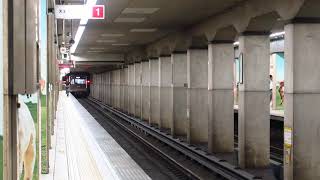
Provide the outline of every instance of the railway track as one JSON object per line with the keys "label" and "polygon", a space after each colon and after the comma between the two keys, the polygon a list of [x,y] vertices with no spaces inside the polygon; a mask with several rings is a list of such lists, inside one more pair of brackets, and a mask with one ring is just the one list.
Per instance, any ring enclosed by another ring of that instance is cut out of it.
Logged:
{"label": "railway track", "polygon": [[[105,117],[103,122],[99,122],[104,127],[112,127],[113,130],[118,129],[118,134],[125,132],[130,135],[131,140],[127,140],[134,142],[138,141],[144,146],[149,148],[148,152],[154,152],[153,156],[156,154],[160,156],[168,164],[164,166],[170,166],[169,171],[178,179],[246,179],[262,179],[258,177],[230,164],[225,159],[219,159],[212,155],[206,153],[199,148],[188,144],[172,137],[154,127],[150,127],[146,122],[133,118],[118,110],[103,104],[97,100],[89,98],[90,99],[83,99],[79,100],[85,107],[90,109],[94,109]],[[122,136],[130,137],[128,135],[122,134]]]}

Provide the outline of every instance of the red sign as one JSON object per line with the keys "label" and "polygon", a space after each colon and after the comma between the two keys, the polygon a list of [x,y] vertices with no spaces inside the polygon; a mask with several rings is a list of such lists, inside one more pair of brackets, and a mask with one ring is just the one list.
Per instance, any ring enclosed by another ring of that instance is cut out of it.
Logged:
{"label": "red sign", "polygon": [[92,8],[92,18],[95,19],[104,19],[104,13],[105,15],[104,9],[104,5],[94,5]]}

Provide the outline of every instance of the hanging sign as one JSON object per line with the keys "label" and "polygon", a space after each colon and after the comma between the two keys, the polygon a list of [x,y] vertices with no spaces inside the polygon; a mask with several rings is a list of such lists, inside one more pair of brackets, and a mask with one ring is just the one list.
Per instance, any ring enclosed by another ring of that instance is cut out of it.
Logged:
{"label": "hanging sign", "polygon": [[105,17],[105,6],[103,5],[56,5],[55,8],[55,17],[58,19],[104,19]]}

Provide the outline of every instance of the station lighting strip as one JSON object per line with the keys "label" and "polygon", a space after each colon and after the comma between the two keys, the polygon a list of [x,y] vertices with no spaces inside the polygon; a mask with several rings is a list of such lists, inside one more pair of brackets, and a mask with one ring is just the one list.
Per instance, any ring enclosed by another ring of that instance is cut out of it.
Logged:
{"label": "station lighting strip", "polygon": [[[81,39],[83,33],[87,24],[88,20],[88,18],[83,18],[80,20],[80,24],[77,30],[75,37],[75,42],[70,49],[70,52],[73,53],[74,53]],[[87,0],[86,6],[91,6],[96,4],[97,0]]]}

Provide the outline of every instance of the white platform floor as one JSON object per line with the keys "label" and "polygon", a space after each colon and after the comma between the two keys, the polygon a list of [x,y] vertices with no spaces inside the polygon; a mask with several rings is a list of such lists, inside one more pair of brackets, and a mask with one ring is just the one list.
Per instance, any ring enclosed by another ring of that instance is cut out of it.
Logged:
{"label": "white platform floor", "polygon": [[52,138],[52,148],[50,151],[50,173],[46,175],[41,175],[41,180],[91,180],[114,179],[141,180],[150,178],[139,166],[103,128],[95,120],[81,104],[71,95],[67,98],[64,92],[61,91],[58,106],[57,117],[56,121],[55,134]]}

